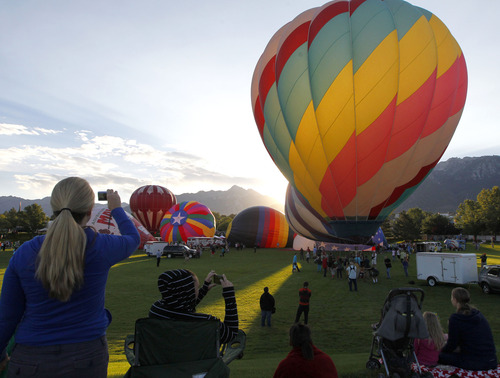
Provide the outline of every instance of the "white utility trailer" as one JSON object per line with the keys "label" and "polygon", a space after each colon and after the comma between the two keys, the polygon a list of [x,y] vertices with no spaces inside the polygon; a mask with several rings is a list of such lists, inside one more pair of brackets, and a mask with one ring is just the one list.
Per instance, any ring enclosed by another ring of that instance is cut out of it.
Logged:
{"label": "white utility trailer", "polygon": [[435,286],[438,282],[453,283],[458,284],[477,283],[478,279],[477,256],[472,253],[435,253],[421,252],[416,254],[417,272],[417,279],[422,280],[426,280],[429,286]]}
{"label": "white utility trailer", "polygon": [[144,248],[145,253],[149,256],[156,256],[158,252],[164,253],[163,252],[164,247],[169,245],[169,243],[168,242],[156,241],[149,241],[145,243]]}

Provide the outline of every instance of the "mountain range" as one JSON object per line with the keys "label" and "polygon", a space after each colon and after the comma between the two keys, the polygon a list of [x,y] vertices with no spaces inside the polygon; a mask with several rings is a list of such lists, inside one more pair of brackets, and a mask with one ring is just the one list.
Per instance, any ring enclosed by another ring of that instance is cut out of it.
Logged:
{"label": "mountain range", "polygon": [[[500,186],[500,156],[493,156],[454,158],[439,163],[424,181],[406,201],[396,209],[395,213],[415,207],[434,213],[454,213],[459,205],[466,199],[476,200],[477,196],[482,189],[489,189],[495,186]],[[256,206],[268,206],[280,211],[284,210],[284,205],[277,202],[274,198],[263,195],[251,189],[244,189],[235,185],[225,191],[202,191],[195,193],[187,193],[176,195],[177,202],[190,201],[197,201],[209,207],[212,211],[225,215],[235,214],[249,207]],[[0,196],[0,214],[13,208],[18,209],[36,203],[40,205],[49,217],[52,213],[50,205],[50,197],[36,200],[26,200],[22,198],[13,196]],[[127,212],[131,211],[127,203],[122,204]]]}

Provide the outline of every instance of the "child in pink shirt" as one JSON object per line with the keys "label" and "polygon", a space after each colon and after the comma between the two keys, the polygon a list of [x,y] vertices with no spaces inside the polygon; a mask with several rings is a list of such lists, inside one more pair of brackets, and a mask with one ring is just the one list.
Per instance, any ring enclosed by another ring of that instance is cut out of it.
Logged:
{"label": "child in pink shirt", "polygon": [[423,316],[430,336],[428,339],[415,339],[414,344],[415,354],[420,365],[433,366],[437,365],[439,355],[441,348],[445,345],[447,337],[443,332],[439,319],[436,313],[428,312],[424,312]]}

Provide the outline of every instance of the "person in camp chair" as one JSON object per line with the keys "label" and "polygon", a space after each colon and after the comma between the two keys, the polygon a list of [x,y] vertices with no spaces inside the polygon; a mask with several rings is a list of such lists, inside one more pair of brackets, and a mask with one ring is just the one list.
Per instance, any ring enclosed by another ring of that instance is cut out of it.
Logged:
{"label": "person in camp chair", "polygon": [[200,287],[198,277],[191,271],[184,269],[177,269],[164,272],[158,277],[158,287],[162,297],[152,305],[149,313],[149,317],[156,318],[187,320],[206,320],[217,319],[214,316],[196,312],[196,307],[205,296],[209,290],[218,285],[212,282],[214,276],[219,279],[214,280],[222,286],[222,294],[225,301],[225,317],[223,322],[220,322],[220,340],[221,344],[229,342],[238,334],[238,329],[239,325],[234,286],[224,275],[218,277],[214,271],[210,271],[207,276],[201,288]]}

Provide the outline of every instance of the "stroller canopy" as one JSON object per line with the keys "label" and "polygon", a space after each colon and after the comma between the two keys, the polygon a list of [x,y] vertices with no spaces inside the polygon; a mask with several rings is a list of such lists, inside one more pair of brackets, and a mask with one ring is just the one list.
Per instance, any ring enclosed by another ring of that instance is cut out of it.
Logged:
{"label": "stroller canopy", "polygon": [[421,306],[422,298],[419,303],[417,295],[420,293],[423,299],[423,292],[419,289],[410,288],[406,289],[397,289],[390,292],[384,304],[382,311],[382,318],[379,326],[375,334],[388,340],[393,341],[403,338],[419,338],[424,339],[429,337],[429,336],[421,310]]}

